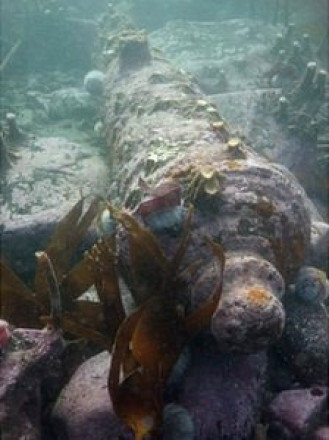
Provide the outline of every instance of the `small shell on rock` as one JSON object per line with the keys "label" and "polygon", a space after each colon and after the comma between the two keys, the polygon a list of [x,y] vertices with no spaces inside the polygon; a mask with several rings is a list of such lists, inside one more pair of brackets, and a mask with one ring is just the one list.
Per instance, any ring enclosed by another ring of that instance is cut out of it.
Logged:
{"label": "small shell on rock", "polygon": [[173,208],[168,210],[158,212],[153,214],[149,216],[144,220],[147,226],[148,226],[154,231],[162,231],[175,230],[179,230],[183,224],[186,212],[186,210],[181,206],[177,206]]}
{"label": "small shell on rock", "polygon": [[98,225],[101,233],[105,235],[112,235],[115,231],[116,227],[116,223],[111,214],[108,208],[105,208],[101,213],[98,220]]}
{"label": "small shell on rock", "polygon": [[182,198],[180,185],[176,182],[172,181],[167,181],[154,188],[147,191],[147,196],[140,204],[137,211],[146,225],[150,227],[152,230],[157,231],[175,229],[179,229],[183,223],[185,214],[185,210],[181,204],[181,198]]}
{"label": "small shell on rock", "polygon": [[104,125],[102,121],[97,121],[94,125],[93,130],[96,136],[98,137],[102,137],[104,132]]}
{"label": "small shell on rock", "polygon": [[148,194],[146,198],[141,202],[138,208],[138,212],[141,216],[144,222],[146,222],[148,217],[160,212],[169,210],[181,205],[181,190],[180,185],[175,182],[164,182],[155,188],[148,190]]}
{"label": "small shell on rock", "polygon": [[230,138],[227,143],[227,146],[228,150],[232,157],[237,158],[243,159],[247,157],[243,148],[243,143],[241,139],[237,137],[233,137],[235,138]]}
{"label": "small shell on rock", "polygon": [[322,271],[314,267],[302,267],[299,271],[296,279],[295,288],[295,294],[302,300],[306,302],[322,302],[328,297],[329,291],[329,284],[325,272]]}
{"label": "small shell on rock", "polygon": [[192,440],[195,438],[194,425],[191,415],[188,412],[184,407],[175,403],[171,403],[165,406],[163,414],[163,438],[166,440]]}

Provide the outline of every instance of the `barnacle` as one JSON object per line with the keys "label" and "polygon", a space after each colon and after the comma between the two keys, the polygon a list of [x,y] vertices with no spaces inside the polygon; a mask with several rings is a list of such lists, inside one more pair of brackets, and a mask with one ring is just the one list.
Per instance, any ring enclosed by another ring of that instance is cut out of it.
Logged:
{"label": "barnacle", "polygon": [[229,130],[227,124],[222,120],[216,120],[218,121],[211,122],[210,126],[211,126],[212,131],[220,135],[221,138],[226,142],[228,141],[229,137]]}
{"label": "barnacle", "polygon": [[104,332],[108,339],[108,348],[112,345],[116,331],[123,320],[125,316],[119,285],[117,270],[117,257],[115,235],[105,237],[95,244],[91,250],[87,255],[89,259],[94,282],[100,303],[104,319],[104,323],[106,328]]}
{"label": "barnacle", "polygon": [[221,193],[222,189],[222,184],[223,178],[222,174],[211,165],[203,165],[201,166],[195,166],[191,168],[187,177],[188,183],[187,193],[188,195],[188,199],[193,202],[200,198],[200,197],[207,196],[213,197]]}
{"label": "barnacle", "polygon": [[262,195],[258,194],[257,195],[257,202],[255,206],[255,210],[259,216],[261,216],[267,218],[271,217],[276,211],[276,207],[272,201],[268,198]]}
{"label": "barnacle", "polygon": [[228,150],[231,156],[232,157],[236,159],[245,159],[246,157],[246,152],[244,151],[242,139],[235,137],[230,139],[229,138],[227,145]]}

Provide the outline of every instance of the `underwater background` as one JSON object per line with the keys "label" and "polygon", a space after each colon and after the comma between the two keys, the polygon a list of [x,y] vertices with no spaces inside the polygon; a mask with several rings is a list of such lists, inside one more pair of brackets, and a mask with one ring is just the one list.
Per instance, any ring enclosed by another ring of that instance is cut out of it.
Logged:
{"label": "underwater background", "polygon": [[329,88],[329,0],[113,0],[2,0],[0,4],[0,103],[1,205],[0,433],[3,440],[28,439],[71,440],[90,439],[325,440],[329,438],[328,408],[329,304],[328,260],[329,238]]}

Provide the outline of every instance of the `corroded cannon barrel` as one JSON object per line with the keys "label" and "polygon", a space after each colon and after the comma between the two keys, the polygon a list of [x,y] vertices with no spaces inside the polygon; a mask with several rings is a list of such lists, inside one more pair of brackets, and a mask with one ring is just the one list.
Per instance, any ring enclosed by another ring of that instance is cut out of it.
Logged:
{"label": "corroded cannon barrel", "polygon": [[[311,221],[304,190],[286,169],[269,161],[255,153],[252,148],[234,134],[220,116],[214,105],[206,100],[197,86],[187,73],[176,69],[157,51],[150,50],[145,34],[131,29],[123,29],[107,39],[104,52],[106,61],[105,108],[106,135],[113,172],[113,181],[110,192],[111,200],[118,199],[134,212],[159,238],[169,253],[185,206],[194,205],[192,227],[193,241],[190,259],[197,259],[204,254],[203,236],[207,236],[222,244],[226,254],[226,265],[222,300],[212,319],[212,332],[221,348],[246,352],[263,349],[280,336],[284,322],[284,312],[280,300],[285,288],[285,283],[290,283],[305,259],[309,246]],[[201,281],[192,293],[192,303],[197,304],[212,291],[209,287],[214,276],[212,264],[205,264]],[[174,194],[145,191],[145,186],[156,188],[167,185],[175,189]]]}

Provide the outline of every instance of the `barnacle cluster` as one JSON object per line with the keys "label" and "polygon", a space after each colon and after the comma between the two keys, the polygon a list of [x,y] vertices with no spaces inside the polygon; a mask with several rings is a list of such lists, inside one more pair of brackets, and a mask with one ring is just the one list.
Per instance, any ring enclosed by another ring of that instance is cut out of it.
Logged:
{"label": "barnacle cluster", "polygon": [[207,165],[197,165],[193,166],[189,169],[185,179],[186,179],[187,183],[187,198],[192,202],[197,202],[200,198],[207,197],[213,197],[221,194],[222,190],[222,184],[224,177],[214,166],[206,164]]}
{"label": "barnacle cluster", "polygon": [[270,96],[268,104],[263,100],[261,112],[268,110],[275,118],[289,137],[292,136],[298,140],[303,150],[302,152],[309,164],[308,176],[313,175],[313,178],[304,181],[304,170],[294,169],[294,172],[304,185],[309,193],[317,193],[317,197],[327,199],[327,171],[329,156],[328,151],[329,145],[328,116],[328,74],[319,64],[312,43],[308,34],[299,36],[295,26],[291,23],[283,34],[279,34],[271,53],[273,60],[273,65],[266,75],[270,85],[281,89],[281,95]]}

